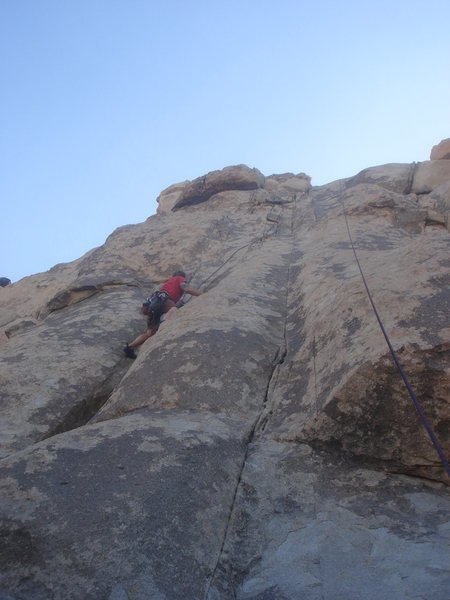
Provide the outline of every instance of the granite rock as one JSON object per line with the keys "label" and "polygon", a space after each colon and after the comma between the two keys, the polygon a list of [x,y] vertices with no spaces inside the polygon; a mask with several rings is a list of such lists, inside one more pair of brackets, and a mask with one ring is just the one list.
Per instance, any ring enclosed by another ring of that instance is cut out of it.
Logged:
{"label": "granite rock", "polygon": [[[167,189],[159,196],[160,211],[143,223],[119,228],[102,245],[75,261],[0,289],[0,398],[2,421],[0,432],[0,597],[18,599],[243,599],[430,598],[441,600],[448,598],[448,479],[393,362],[366,293],[352,247],[352,241],[374,301],[399,360],[445,453],[449,454],[450,338],[448,275],[450,172],[437,161],[406,165],[385,165],[367,169],[354,177],[315,188],[304,173],[265,176],[247,167],[231,167]],[[177,269],[184,267],[192,284],[205,292],[167,315],[157,334],[139,349],[135,362],[123,357],[122,345],[146,327],[140,312],[141,301]]]}

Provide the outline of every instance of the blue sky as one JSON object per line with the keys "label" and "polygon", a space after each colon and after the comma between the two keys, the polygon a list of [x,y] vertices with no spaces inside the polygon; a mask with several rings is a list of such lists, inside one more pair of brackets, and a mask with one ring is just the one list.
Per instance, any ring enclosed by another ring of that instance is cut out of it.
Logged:
{"label": "blue sky", "polygon": [[446,0],[296,1],[288,0],[0,0],[0,196],[2,217],[0,275],[14,280],[75,259],[99,244],[118,226],[140,222],[156,212],[158,194],[169,185],[241,162],[260,169],[265,175],[284,172],[307,172],[315,186],[358,173],[363,168],[385,163],[428,160],[431,147],[450,134],[450,2]]}

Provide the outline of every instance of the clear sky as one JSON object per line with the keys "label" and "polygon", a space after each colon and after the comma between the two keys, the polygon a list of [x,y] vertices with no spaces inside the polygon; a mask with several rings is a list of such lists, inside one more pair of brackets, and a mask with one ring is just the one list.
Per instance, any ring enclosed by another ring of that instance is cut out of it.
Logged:
{"label": "clear sky", "polygon": [[315,186],[353,175],[367,167],[386,163],[428,160],[431,147],[450,134],[450,0],[276,0],[0,0],[0,189],[1,215],[0,275],[15,280],[77,258],[102,243],[117,226],[143,221],[156,212],[158,194],[169,185],[233,164],[244,163],[265,173],[306,172]]}

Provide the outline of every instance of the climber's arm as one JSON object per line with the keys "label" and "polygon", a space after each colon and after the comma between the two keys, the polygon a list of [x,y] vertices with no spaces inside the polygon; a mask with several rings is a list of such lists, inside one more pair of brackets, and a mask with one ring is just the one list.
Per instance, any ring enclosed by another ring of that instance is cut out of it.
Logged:
{"label": "climber's arm", "polygon": [[183,282],[180,286],[183,292],[194,296],[199,296],[203,293],[201,291],[195,288],[189,286],[187,282]]}

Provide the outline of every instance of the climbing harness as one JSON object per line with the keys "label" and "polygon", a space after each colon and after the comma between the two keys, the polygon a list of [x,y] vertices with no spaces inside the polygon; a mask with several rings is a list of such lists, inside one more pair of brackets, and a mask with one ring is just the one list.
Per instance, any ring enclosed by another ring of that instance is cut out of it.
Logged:
{"label": "climbing harness", "polygon": [[149,317],[152,322],[158,322],[160,317],[161,317],[165,301],[169,298],[169,294],[164,291],[155,291],[151,296],[147,298],[144,304],[147,308]]}
{"label": "climbing harness", "polygon": [[344,217],[349,238],[353,253],[367,293],[370,302],[380,327],[388,346],[394,361],[397,367],[419,415],[438,454],[449,477],[450,477],[450,469],[449,464],[439,443],[427,420],[422,408],[402,368],[378,313],[367,283],[360,263],[356,251],[351,234],[346,212],[343,201],[340,198],[339,201],[342,206]]}

